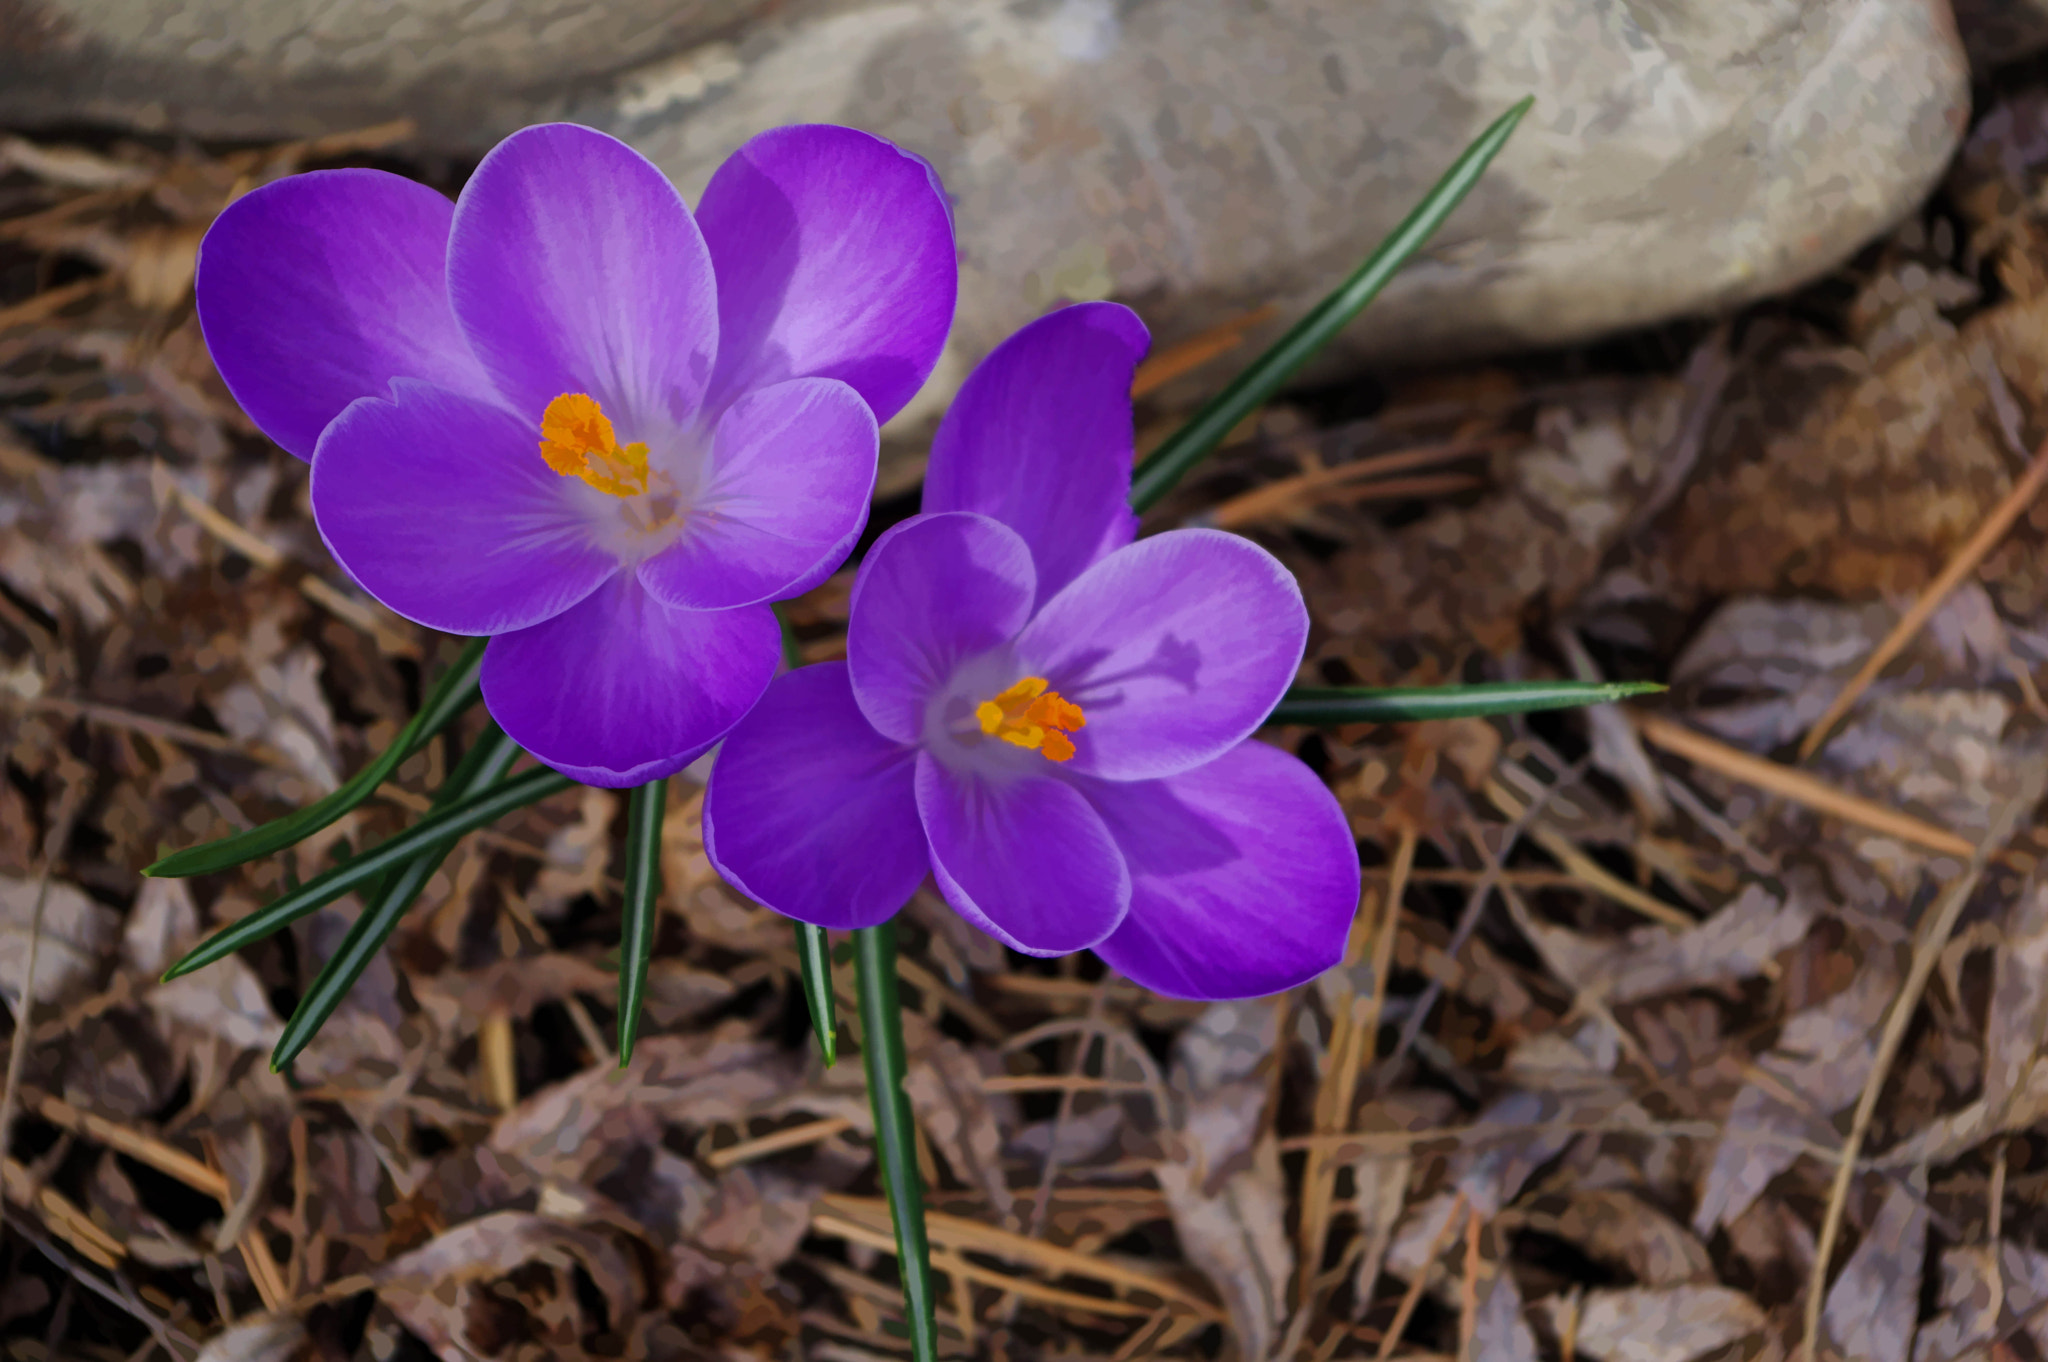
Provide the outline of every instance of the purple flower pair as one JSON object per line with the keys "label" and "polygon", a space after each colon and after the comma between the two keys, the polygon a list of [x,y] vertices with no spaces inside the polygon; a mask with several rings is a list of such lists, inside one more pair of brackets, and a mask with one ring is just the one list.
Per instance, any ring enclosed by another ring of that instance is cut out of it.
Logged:
{"label": "purple flower pair", "polygon": [[1180,530],[1133,543],[1131,377],[1149,339],[1133,313],[1112,304],[1064,308],[1024,328],[985,359],[961,391],[935,440],[921,514],[883,534],[864,562],[853,591],[847,662],[806,667],[778,678],[720,749],[703,811],[711,860],[732,884],[784,914],[831,929],[855,929],[888,920],[929,873],[955,911],[1012,948],[1044,956],[1091,948],[1126,976],[1161,993],[1196,998],[1255,996],[1291,987],[1336,963],[1356,907],[1360,880],[1355,844],[1337,800],[1299,760],[1250,738],[1296,675],[1309,625],[1298,587],[1281,564],[1249,541],[1214,530]]}
{"label": "purple flower pair", "polygon": [[659,170],[623,144],[586,128],[553,124],[520,131],[488,154],[454,205],[425,186],[369,169],[315,172],[268,184],[228,206],[204,240],[196,284],[200,320],[219,372],[252,420],[286,450],[311,462],[315,520],[334,555],[370,593],[403,616],[450,633],[491,636],[481,679],[488,708],[510,736],[546,763],[586,783],[625,787],[672,773],[709,747],[758,700],[778,664],[779,632],[767,602],[803,593],[839,566],[864,526],[876,470],[877,426],[910,400],[937,361],[954,311],[956,268],[949,211],[928,166],[876,137],[834,126],[780,128],[749,141],[710,181],[694,216]]}

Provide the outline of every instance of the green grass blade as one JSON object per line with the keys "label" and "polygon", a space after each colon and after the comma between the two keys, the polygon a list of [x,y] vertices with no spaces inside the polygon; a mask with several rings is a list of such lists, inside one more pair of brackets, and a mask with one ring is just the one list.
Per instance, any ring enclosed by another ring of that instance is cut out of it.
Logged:
{"label": "green grass blade", "polygon": [[1275,725],[1335,726],[1360,722],[1382,723],[1521,713],[1601,704],[1664,691],[1667,687],[1653,682],[1592,683],[1565,681],[1538,681],[1416,688],[1292,688],[1265,722]]}
{"label": "green grass blade", "polygon": [[619,968],[618,1020],[618,1062],[622,1068],[630,1061],[637,1034],[652,952],[659,925],[661,885],[661,837],[666,805],[667,782],[666,777],[635,788],[630,793]]}
{"label": "green grass blade", "polygon": [[910,1340],[914,1362],[937,1362],[937,1339],[931,1269],[912,1113],[904,1086],[907,1064],[897,990],[895,931],[892,921],[853,932],[865,1071],[884,1189],[893,1222]]}
{"label": "green grass blade", "polygon": [[[298,1003],[274,1050],[270,1067],[281,1072],[316,1035],[384,945],[459,838],[450,837],[405,864],[381,883]],[[471,791],[497,784],[522,751],[493,723],[470,749],[434,797],[434,808],[450,807]]]}
{"label": "green grass blade", "polygon": [[837,1028],[835,997],[832,990],[830,948],[825,928],[796,921],[794,925],[803,994],[807,1002],[815,1036],[825,1064],[829,1068],[835,1064]]}
{"label": "green grass blade", "polygon": [[164,977],[168,980],[214,962],[312,912],[344,894],[371,885],[442,842],[463,835],[513,811],[575,786],[576,782],[546,767],[536,767],[450,805],[387,841],[303,883],[270,904],[222,930],[174,965]]}
{"label": "green grass blade", "polygon": [[1529,96],[1498,118],[1459,158],[1423,200],[1357,270],[1137,468],[1130,501],[1140,511],[1150,508],[1247,416],[1262,405],[1318,351],[1336,336],[1432,236],[1476,183],[1534,102]]}
{"label": "green grass blade", "polygon": [[216,872],[286,848],[329,825],[363,802],[402,762],[478,699],[478,677],[486,639],[476,639],[466,646],[456,663],[440,678],[419,711],[378,757],[335,791],[315,803],[282,818],[214,842],[172,853],[146,868],[144,874],[157,877],[184,877]]}

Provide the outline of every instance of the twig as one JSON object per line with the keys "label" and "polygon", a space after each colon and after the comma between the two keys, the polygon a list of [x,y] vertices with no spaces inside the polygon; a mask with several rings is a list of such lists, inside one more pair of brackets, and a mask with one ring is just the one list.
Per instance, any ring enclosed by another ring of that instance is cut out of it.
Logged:
{"label": "twig", "polygon": [[1631,715],[1644,738],[1658,747],[1812,809],[1934,851],[1967,858],[1973,856],[1976,846],[1957,834],[1837,789],[1805,772],[1745,753],[1662,717],[1648,714]]}
{"label": "twig", "polygon": [[1466,1195],[1462,1189],[1456,1195],[1443,1223],[1422,1258],[1420,1267],[1404,1295],[1376,1353],[1376,1362],[1383,1362],[1391,1356],[1419,1303],[1435,1261],[1464,1217],[1468,1206]]}
{"label": "twig", "polygon": [[1201,524],[1229,529],[1318,502],[1349,496],[1426,495],[1477,484],[1475,480],[1459,474],[1456,485],[1426,478],[1392,479],[1377,484],[1368,480],[1488,453],[1508,446],[1513,437],[1494,435],[1402,450],[1311,471],[1271,482],[1234,497],[1196,518]]}
{"label": "twig", "polygon": [[712,1151],[705,1156],[705,1162],[714,1169],[721,1172],[745,1162],[824,1140],[851,1128],[853,1123],[847,1117],[826,1117]]}
{"label": "twig", "polygon": [[1240,346],[1245,338],[1245,332],[1275,318],[1279,313],[1279,305],[1269,302],[1224,321],[1149,358],[1138,366],[1132,380],[1131,397],[1138,399]]}
{"label": "twig", "polygon": [[1476,1346],[1479,1315],[1478,1284],[1481,1260],[1480,1250],[1483,1221],[1477,1207],[1471,1209],[1466,1220],[1463,1272],[1461,1292],[1460,1344],[1458,1356],[1461,1362],[1477,1362]]}
{"label": "twig", "polygon": [[2048,483],[2048,443],[2041,445],[2021,478],[1927,587],[1806,734],[1797,752],[1801,761],[1810,759],[1825,741],[1829,733],[1888,664],[1900,654],[1955,588],[1971,575]]}
{"label": "twig", "polygon": [[[15,1008],[14,1029],[4,1087],[0,1087],[0,1160],[4,1160],[10,1147],[11,1127],[19,1096],[20,1084],[29,1046],[42,925],[55,867],[93,782],[89,771],[68,785],[46,835],[29,928],[29,940],[19,1002]],[[0,1196],[0,1226],[5,1224],[5,1198]]]}
{"label": "twig", "polygon": [[1850,1130],[1841,1147],[1816,1248],[1805,1306],[1804,1334],[1800,1356],[1808,1362],[1817,1357],[1829,1262],[1840,1232],[1850,1186],[1875,1108],[1892,1064],[1902,1044],[1921,995],[1938,962],[1942,950],[1983,873],[1993,847],[2000,845],[2021,811],[2016,804],[2005,811],[1994,834],[1972,858],[1968,870],[1943,893],[1928,924],[1916,942],[1909,970],[1886,1016],[1873,1062],[1855,1109]]}

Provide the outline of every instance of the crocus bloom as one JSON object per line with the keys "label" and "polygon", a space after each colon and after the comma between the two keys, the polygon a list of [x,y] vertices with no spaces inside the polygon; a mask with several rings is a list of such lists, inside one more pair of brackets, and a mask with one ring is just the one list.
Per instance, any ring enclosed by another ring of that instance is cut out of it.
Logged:
{"label": "crocus bloom", "polygon": [[964,386],[935,439],[921,514],[883,534],[865,561],[853,591],[846,663],[809,666],[780,677],[719,751],[703,813],[707,850],[727,881],[786,915],[833,929],[881,923],[931,874],[953,909],[1010,947],[1045,956],[1090,947],[1129,978],[1163,993],[1196,998],[1255,996],[1298,984],[1338,960],[1358,899],[1357,848],[1334,796],[1294,757],[1250,738],[1297,673],[1308,622],[1297,584],[1279,562],[1249,541],[1214,530],[1184,529],[1133,543],[1131,377],[1149,338],[1127,308],[1087,303],[1031,323],[988,357]]}
{"label": "crocus bloom", "polygon": [[490,712],[515,740],[551,766],[591,784],[632,785],[674,772],[708,747],[759,698],[778,661],[778,630],[767,602],[804,592],[842,562],[864,524],[876,470],[877,425],[901,408],[931,372],[951,321],[957,274],[949,211],[926,164],[867,134],[830,126],[783,127],[747,142],[711,179],[694,214],[654,165],[613,138],[568,124],[516,132],[486,156],[454,204],[425,186],[373,170],[316,171],[263,186],[230,205],[205,237],[197,269],[197,304],[208,346],[229,389],[264,433],[310,463],[315,520],[334,555],[367,590],[399,614],[449,633],[490,636],[481,681]]}

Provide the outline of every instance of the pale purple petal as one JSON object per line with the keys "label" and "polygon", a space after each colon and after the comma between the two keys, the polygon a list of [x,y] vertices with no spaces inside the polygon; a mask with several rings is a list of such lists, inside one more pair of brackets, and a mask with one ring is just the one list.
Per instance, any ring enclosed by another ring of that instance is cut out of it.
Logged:
{"label": "pale purple petal", "polygon": [[561,479],[540,459],[530,430],[495,403],[409,380],[398,380],[392,400],[360,399],[331,423],[317,448],[311,476],[311,498],[318,527],[334,555],[364,588],[393,611],[430,627],[460,634],[490,635],[527,628],[571,608],[620,571],[616,556],[596,545],[574,498],[599,494]]}
{"label": "pale purple petal", "polygon": [[692,499],[680,540],[639,567],[642,583],[666,604],[693,609],[721,609],[800,594],[835,569],[851,549],[865,523],[877,469],[877,428],[871,411],[849,386],[829,379],[799,379],[747,393],[727,409],[716,430],[704,488]]}
{"label": "pale purple petal", "polygon": [[1087,303],[1061,309],[1022,328],[994,350],[968,378],[936,433],[923,492],[923,511],[974,511],[1007,523],[1030,544],[1038,575],[1039,602],[1047,600],[1098,559],[1132,541],[1137,521],[1128,504],[1133,462],[1131,378],[1150,341],[1144,326],[1128,308],[1108,303]]}
{"label": "pale purple petal", "polygon": [[475,352],[516,414],[537,426],[549,402],[566,392],[584,392],[600,403],[622,443],[653,442],[687,426],[698,411],[718,344],[716,284],[702,237],[677,191],[653,164],[618,140],[581,126],[554,124],[527,128],[505,139],[485,157],[459,197],[449,244],[448,283],[455,312]]}
{"label": "pale purple petal", "polygon": [[827,124],[771,129],[746,143],[715,172],[698,205],[698,219],[717,271],[721,343],[709,409],[715,411],[745,391],[793,377],[824,376],[847,382],[885,422],[918,391],[941,353],[954,310],[957,270],[950,214],[936,177],[922,160],[873,135]]}
{"label": "pale purple petal", "polygon": [[484,698],[493,717],[513,739],[542,762],[588,785],[632,787],[672,774],[709,748],[753,706],[772,678],[779,655],[779,629],[771,609],[762,606],[711,612],[680,611],[659,604],[630,574],[622,574],[573,608],[533,628],[494,637],[487,649],[481,675]]}
{"label": "pale purple petal", "polygon": [[392,378],[411,377],[472,394],[492,391],[453,317],[445,285],[445,257],[453,205],[438,192],[396,175],[363,168],[297,174],[254,189],[228,205],[209,228],[199,251],[195,284],[197,310],[210,354],[229,390],[259,428],[290,453],[309,460],[323,428],[356,398],[385,396]]}
{"label": "pale purple petal", "polygon": [[1132,887],[1130,911],[1116,931],[1093,949],[1112,967],[1150,990],[1176,997],[1207,1000],[1269,995],[1311,979],[1340,960],[1358,903],[1360,874],[1355,841],[1337,799],[1303,763],[1279,749],[1249,740],[1216,760],[1162,780],[1124,783],[1082,779],[1076,783],[1103,817],[1128,864]]}
{"label": "pale purple petal", "polygon": [[880,924],[902,907],[929,871],[929,857],[913,791],[914,750],[881,737],[865,720],[853,698],[845,664],[829,663],[798,669],[774,680],[758,705],[728,734],[716,757],[703,808],[704,847],[714,867],[735,888],[778,912],[818,926],[847,930]]}
{"label": "pale purple petal", "polygon": [[1036,587],[1029,549],[1013,531],[987,517],[952,513],[911,518],[882,535],[865,558],[851,598],[848,653],[853,691],[863,711],[880,732],[900,742],[918,742],[924,738],[927,703],[963,661],[1004,644],[1027,620]]}
{"label": "pale purple petal", "polygon": [[1249,541],[1217,530],[1178,530],[1134,543],[1097,563],[1044,606],[1015,642],[1015,653],[1025,674],[1042,676],[1087,716],[1069,770],[1121,780],[1158,778],[1216,759],[1257,729],[1296,676],[1309,623],[1298,585],[1277,559]]}
{"label": "pale purple petal", "polygon": [[1035,955],[1060,955],[1097,944],[1117,927],[1130,903],[1131,883],[1124,861],[1100,815],[1073,786],[1048,774],[993,780],[949,767],[927,752],[917,760],[916,794],[936,881],[950,904],[974,925],[1013,948]]}

